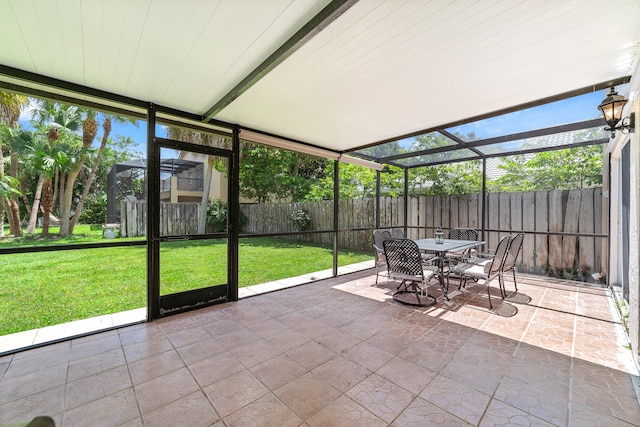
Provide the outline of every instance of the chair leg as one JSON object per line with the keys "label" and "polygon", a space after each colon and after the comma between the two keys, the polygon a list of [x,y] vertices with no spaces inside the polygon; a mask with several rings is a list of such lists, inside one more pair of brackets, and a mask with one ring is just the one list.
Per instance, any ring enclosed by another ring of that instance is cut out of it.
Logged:
{"label": "chair leg", "polygon": [[501,297],[503,300],[506,298],[506,289],[504,279],[502,272],[498,275],[499,284],[499,288]]}
{"label": "chair leg", "polygon": [[514,287],[516,292],[518,291],[516,279],[516,275],[517,269],[515,266],[512,270],[513,274],[514,283]]}
{"label": "chair leg", "polygon": [[491,300],[490,287],[490,280],[487,279],[487,289],[488,297],[490,308],[491,309],[493,308]]}

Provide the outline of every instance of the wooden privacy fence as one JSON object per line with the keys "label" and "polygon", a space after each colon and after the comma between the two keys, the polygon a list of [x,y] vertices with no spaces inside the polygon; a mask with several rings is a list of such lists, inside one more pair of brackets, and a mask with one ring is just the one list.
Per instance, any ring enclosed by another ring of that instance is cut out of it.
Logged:
{"label": "wooden privacy fence", "polygon": [[[548,273],[575,278],[596,272],[605,273],[606,231],[602,225],[602,188],[504,193],[490,193],[486,195],[485,249],[493,249],[504,234],[520,231],[526,232],[521,254],[518,261],[521,271]],[[298,224],[292,218],[293,213],[300,209],[310,216],[309,230],[328,232],[282,236],[285,238],[330,247],[333,243],[333,201],[305,203],[241,204],[240,209],[246,220],[242,232],[250,234],[266,234],[295,233],[301,231]],[[482,202],[480,194],[465,196],[408,196],[407,233],[410,238],[432,237],[436,227],[442,227],[446,232],[453,227],[482,229]],[[340,249],[372,251],[372,230],[375,226],[375,198],[339,200],[339,229],[348,231],[338,233],[338,244]],[[196,233],[200,203],[166,203],[162,202],[160,211],[161,233],[165,235]],[[133,237],[146,235],[146,201],[122,201],[121,206],[121,235]],[[404,227],[404,197],[380,197],[380,227]]]}
{"label": "wooden privacy fence", "polygon": [[[196,234],[200,209],[200,203],[192,202],[171,203],[165,202],[160,202],[160,231],[161,235]],[[120,233],[122,237],[137,237],[146,235],[146,201],[121,201],[121,218]]]}
{"label": "wooden privacy fence", "polygon": [[[489,193],[486,197],[485,238],[487,248],[493,249],[502,235],[518,231],[526,232],[523,247],[518,261],[521,271],[556,274],[574,278],[597,272],[605,273],[606,231],[602,225],[602,188],[587,189],[504,193]],[[410,238],[432,237],[436,227],[441,226],[446,232],[453,227],[482,229],[482,202],[480,194],[465,196],[408,196],[407,232]],[[241,205],[241,210],[248,219],[243,232],[252,234],[261,233],[286,233],[300,231],[290,215],[298,208],[308,213],[311,219],[310,230],[324,231],[333,229],[333,201],[309,203],[278,203]],[[375,227],[375,199],[339,200],[339,229],[359,229]],[[380,197],[380,227],[404,227],[404,197]],[[372,251],[372,230],[362,231],[348,231],[339,233],[339,248]],[[291,236],[287,238],[330,246],[333,238],[331,233]]]}

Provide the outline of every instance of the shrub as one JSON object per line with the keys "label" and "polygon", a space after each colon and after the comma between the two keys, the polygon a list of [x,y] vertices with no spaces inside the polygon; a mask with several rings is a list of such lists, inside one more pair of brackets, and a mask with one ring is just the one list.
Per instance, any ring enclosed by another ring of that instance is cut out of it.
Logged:
{"label": "shrub", "polygon": [[297,209],[290,214],[290,219],[295,222],[299,230],[302,231],[306,230],[310,227],[311,219],[309,213],[301,209]]}
{"label": "shrub", "polygon": [[[211,201],[207,209],[207,218],[206,222],[209,227],[209,232],[227,232],[228,214],[228,210],[227,203],[219,199],[216,199]],[[242,230],[247,221],[246,217],[241,211],[239,221],[240,231]]]}
{"label": "shrub", "polygon": [[107,216],[107,201],[104,195],[95,195],[89,195],[84,204],[82,212],[79,217],[79,222],[85,224],[102,224],[106,222]]}

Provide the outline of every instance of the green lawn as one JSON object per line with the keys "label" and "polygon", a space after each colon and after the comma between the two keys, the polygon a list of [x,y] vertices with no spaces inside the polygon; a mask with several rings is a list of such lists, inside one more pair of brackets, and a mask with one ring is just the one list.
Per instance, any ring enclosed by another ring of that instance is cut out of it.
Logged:
{"label": "green lawn", "polygon": [[[146,306],[146,246],[133,246],[1,255],[0,286],[0,335],[12,333]],[[241,287],[332,268],[332,249],[272,238],[241,239],[239,250],[239,281]],[[225,242],[220,240],[203,240],[161,243],[161,294],[168,294],[186,290],[226,283],[227,259]],[[89,226],[79,226],[72,238],[56,240],[55,244],[90,242],[101,238],[101,230],[91,230]],[[52,244],[51,240],[28,237],[11,241],[7,239],[0,241],[0,248]],[[340,251],[339,265],[346,265],[371,259],[372,254]]]}

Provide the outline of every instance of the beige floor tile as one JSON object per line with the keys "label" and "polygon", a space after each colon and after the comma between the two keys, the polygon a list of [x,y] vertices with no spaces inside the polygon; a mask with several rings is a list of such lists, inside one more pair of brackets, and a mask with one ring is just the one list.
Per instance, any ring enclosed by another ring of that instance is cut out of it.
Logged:
{"label": "beige floor tile", "polygon": [[415,396],[402,388],[375,374],[373,374],[348,391],[347,395],[352,399],[388,423],[394,420],[411,402]]}
{"label": "beige floor tile", "polygon": [[145,358],[129,364],[129,371],[134,385],[140,384],[154,378],[184,367],[185,365],[179,355],[174,349],[166,352]]}
{"label": "beige floor tile", "polygon": [[337,355],[334,351],[314,341],[310,341],[295,348],[287,352],[287,355],[309,370],[313,369],[325,362],[331,359]]}
{"label": "beige floor tile", "polygon": [[136,401],[136,397],[132,388],[130,388],[104,397],[65,412],[64,417],[64,425],[71,426],[117,426],[137,419],[140,415]]}
{"label": "beige floor tile", "polygon": [[135,386],[135,394],[141,411],[143,415],[148,413],[178,399],[182,398],[194,392],[199,389],[198,385],[190,373],[185,367],[164,375],[158,376],[151,380]]}
{"label": "beige floor tile", "polygon": [[343,393],[349,390],[372,373],[371,371],[356,363],[342,356],[337,356],[314,369],[312,372]]}
{"label": "beige floor tile", "polygon": [[500,425],[514,425],[529,426],[552,427],[553,425],[544,421],[534,416],[502,402],[494,399],[491,402],[482,420],[479,425],[479,427],[486,427]]}
{"label": "beige floor tile", "polygon": [[126,361],[122,349],[115,349],[69,363],[68,381],[72,381],[112,369],[119,366],[125,365]]}
{"label": "beige floor tile", "polygon": [[205,339],[182,347],[177,349],[179,354],[186,364],[192,364],[226,351],[225,347],[216,339],[211,337]]}
{"label": "beige floor tile", "polygon": [[372,371],[376,370],[393,358],[394,354],[380,348],[367,342],[361,342],[361,343],[347,351],[344,355],[351,360]]}
{"label": "beige floor tile", "polygon": [[363,407],[346,396],[343,395],[327,406],[308,420],[307,424],[311,427],[322,427],[326,426],[339,427],[383,427],[388,425],[388,424]]}
{"label": "beige floor tile", "polygon": [[421,398],[449,412],[459,418],[473,425],[477,425],[488,405],[491,398],[490,396],[470,388],[462,384],[440,375],[431,382],[420,395]]}
{"label": "beige floor tile", "polygon": [[229,426],[240,427],[247,426],[245,427],[264,426],[293,427],[301,425],[302,420],[297,416],[288,408],[273,394],[270,393],[265,396],[247,405],[226,417],[223,421]]}
{"label": "beige floor tile", "polygon": [[131,388],[132,384],[127,366],[122,366],[93,375],[68,383],[67,388],[65,409],[69,410],[102,398],[112,394],[116,392]]}
{"label": "beige floor tile", "polygon": [[548,385],[544,388],[536,387],[518,380],[507,377],[503,377],[494,397],[512,406],[535,416],[555,425],[562,426],[566,425],[568,417],[568,408],[569,398],[567,393],[561,389]]}
{"label": "beige floor tile", "polygon": [[377,374],[417,396],[437,374],[421,366],[400,357],[395,357],[376,371]]}
{"label": "beige floor tile", "polygon": [[196,380],[201,387],[205,387],[233,375],[246,369],[230,352],[224,352],[187,366]]}
{"label": "beige floor tile", "polygon": [[204,390],[208,398],[212,403],[218,414],[223,418],[264,396],[270,392],[254,375],[247,371],[242,371],[207,387]]}
{"label": "beige floor tile", "polygon": [[426,401],[418,397],[403,411],[390,426],[397,427],[443,426],[452,427],[470,427],[471,425],[449,413],[441,408]]}
{"label": "beige floor tile", "polygon": [[304,420],[309,418],[323,409],[339,397],[342,394],[336,389],[323,380],[310,372],[299,377],[280,388],[274,392],[277,397],[299,417]]}
{"label": "beige floor tile", "polygon": [[199,390],[195,392],[172,402],[146,414],[143,417],[146,426],[161,427],[187,426],[192,427],[206,427],[210,426],[220,418],[203,392]]}
{"label": "beige floor tile", "polygon": [[265,361],[251,368],[251,372],[268,388],[273,391],[307,372],[307,369],[285,354],[282,354]]}

